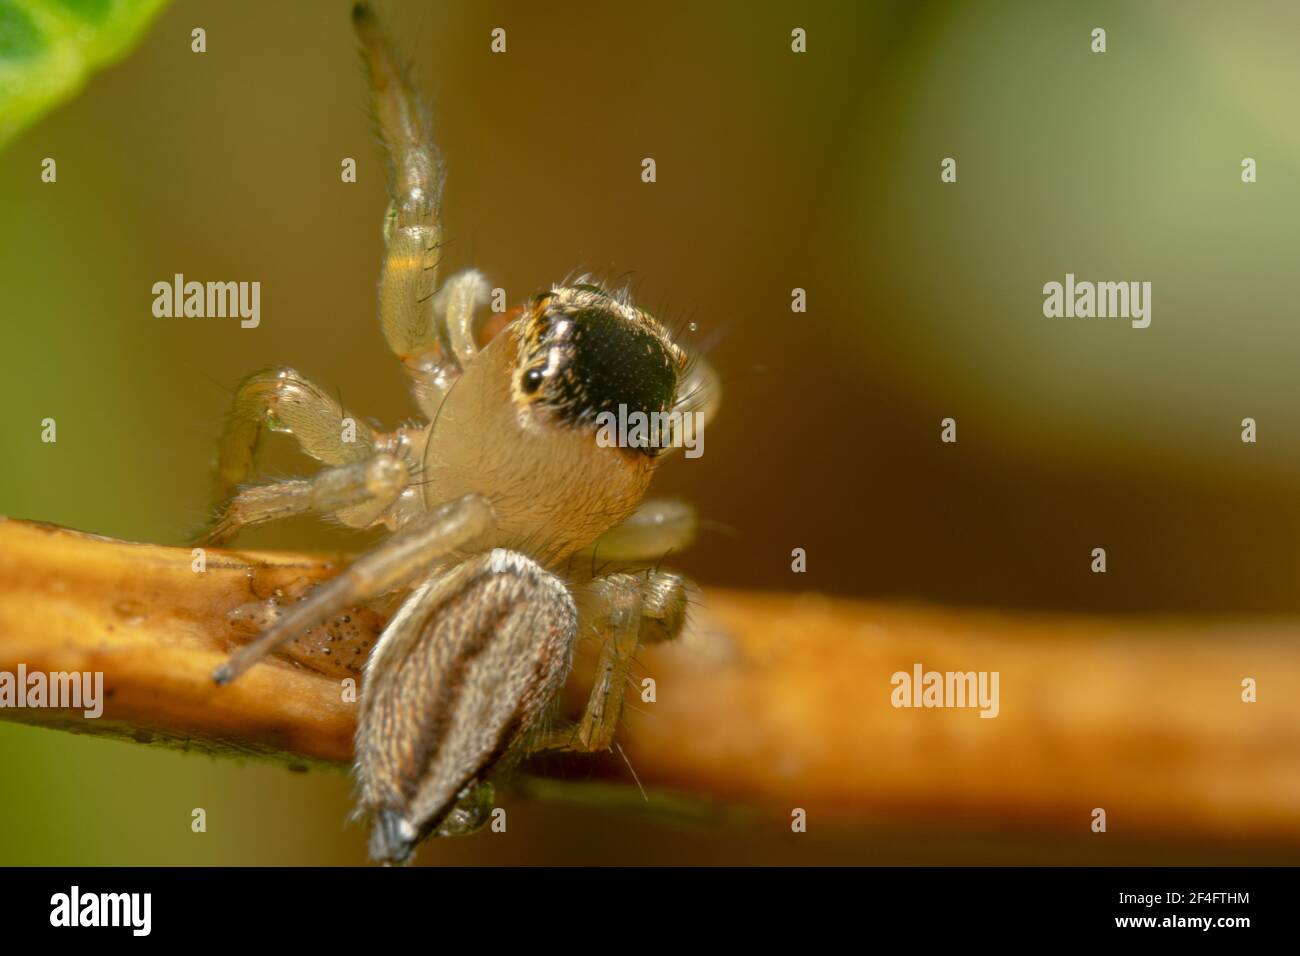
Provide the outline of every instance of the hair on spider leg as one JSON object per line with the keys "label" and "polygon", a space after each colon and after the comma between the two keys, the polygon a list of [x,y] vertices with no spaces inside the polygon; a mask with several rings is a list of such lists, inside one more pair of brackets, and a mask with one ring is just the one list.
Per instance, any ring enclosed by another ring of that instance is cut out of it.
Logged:
{"label": "hair on spider leg", "polygon": [[194,362],[190,362],[192,370],[196,371],[199,376],[225,393],[227,397],[233,399],[236,390],[224,382],[211,375],[207,371],[198,369]]}
{"label": "hair on spider leg", "polygon": [[658,573],[662,565],[673,552],[676,549],[670,548],[656,561],[652,568],[646,570],[647,581],[652,573]]}
{"label": "hair on spider leg", "polygon": [[649,798],[636,773],[629,758],[627,756],[620,743],[616,740],[612,743],[623,759],[637,786],[645,802],[649,804]]}
{"label": "hair on spider leg", "polygon": [[237,393],[238,389],[210,375],[206,372],[196,370],[198,375],[211,383],[226,396],[226,400],[223,404],[224,411],[204,416],[207,426],[207,433],[219,432],[220,428],[231,419],[231,406]]}
{"label": "hair on spider leg", "polygon": [[[206,550],[217,549],[226,549],[230,547],[229,541],[218,544],[194,544],[203,539],[223,513],[223,504],[204,507],[200,513],[202,517],[196,516],[196,509],[188,509],[189,515],[184,525],[185,531],[182,541],[188,546],[202,548]],[[277,482],[289,480],[293,477],[269,472],[263,472],[269,482]],[[239,484],[234,490],[236,494],[262,483],[258,481],[247,481]]]}
{"label": "hair on spider leg", "polygon": [[423,485],[429,484],[433,479],[425,479],[424,475],[429,471],[425,464],[423,459],[407,472],[407,477],[408,481],[407,488],[419,488]]}
{"label": "hair on spider leg", "polygon": [[[640,717],[652,720],[656,720],[660,719],[660,715],[648,709],[642,708],[625,700],[623,707],[624,713],[620,718],[620,726],[626,722],[626,715],[628,711],[636,714]],[[629,675],[627,686],[633,690],[632,696],[637,697],[636,692],[639,688],[639,682],[634,682]]]}
{"label": "hair on spider leg", "polygon": [[422,267],[422,271],[430,271],[438,269],[442,262],[443,258],[442,251],[447,247],[456,241],[454,237],[444,237],[430,246],[426,247],[426,252],[432,252],[436,251],[440,254],[432,264]]}
{"label": "hair on spider leg", "polygon": [[[628,672],[624,678],[625,690],[632,689],[634,698],[640,696],[636,693],[640,690],[642,681],[650,675],[639,656],[639,652],[644,649],[644,645],[639,645],[636,652],[631,659]],[[624,704],[625,710],[629,709],[639,714],[652,719],[660,719],[660,714],[654,711],[641,708],[625,699]],[[637,674],[632,673],[633,669],[638,670]]]}

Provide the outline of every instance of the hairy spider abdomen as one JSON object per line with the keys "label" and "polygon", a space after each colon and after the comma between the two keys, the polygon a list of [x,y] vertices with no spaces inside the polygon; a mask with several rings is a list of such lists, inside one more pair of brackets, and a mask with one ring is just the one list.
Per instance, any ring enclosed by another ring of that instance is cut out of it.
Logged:
{"label": "hairy spider abdomen", "polygon": [[488,772],[539,723],[565,681],[571,662],[578,618],[573,599],[561,582],[525,556],[498,549],[464,564],[438,582],[419,589],[402,611],[412,626],[399,638],[385,637],[376,648],[367,670],[367,683],[357,737],[358,773],[362,804],[373,813],[372,856],[388,862],[404,862],[413,848],[449,813],[464,790]]}

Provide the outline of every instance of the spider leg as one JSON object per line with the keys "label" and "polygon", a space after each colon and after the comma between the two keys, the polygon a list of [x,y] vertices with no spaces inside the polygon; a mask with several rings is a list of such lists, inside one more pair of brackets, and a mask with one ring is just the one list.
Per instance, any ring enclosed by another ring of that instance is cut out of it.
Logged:
{"label": "spider leg", "polygon": [[321,470],[309,479],[285,481],[243,489],[221,508],[213,525],[198,543],[204,545],[217,545],[232,539],[242,529],[299,514],[312,513],[339,513],[339,517],[353,527],[366,527],[375,521],[383,511],[393,504],[409,484],[409,470],[399,457],[386,453],[379,453],[366,460]]}
{"label": "spider leg", "polygon": [[446,324],[451,348],[462,370],[472,362],[477,353],[477,347],[474,335],[474,313],[489,301],[491,290],[486,278],[479,271],[470,269],[453,275],[435,297],[435,310]]}
{"label": "spider leg", "polygon": [[679,553],[687,549],[694,541],[698,530],[698,518],[695,508],[687,502],[679,499],[651,499],[641,503],[632,514],[602,535],[583,553],[599,561],[632,562],[657,560],[670,553]]}
{"label": "spider leg", "polygon": [[596,752],[610,748],[622,711],[624,689],[638,643],[656,643],[677,637],[684,626],[687,605],[685,583],[678,575],[652,571],[643,576],[617,572],[592,581],[590,617],[593,628],[605,638],[597,660],[596,673],[584,713],[577,724],[550,732],[531,742],[530,752],[553,751]]}
{"label": "spider leg", "polygon": [[721,380],[715,369],[702,355],[693,354],[690,359],[686,376],[679,383],[676,408],[685,411],[699,411],[703,413],[705,423],[711,422],[715,416],[721,403]]}
{"label": "spider leg", "polygon": [[642,591],[641,625],[639,635],[639,644],[657,644],[676,639],[680,636],[685,626],[688,603],[688,584],[682,576],[671,572],[654,570],[647,572],[640,580]]}
{"label": "spider leg", "polygon": [[[236,391],[230,418],[219,446],[216,486],[216,501],[221,502],[228,498],[234,488],[247,480],[254,467],[257,450],[265,430],[291,433],[306,454],[329,465],[340,465],[365,459],[373,454],[374,434],[366,423],[351,416],[321,388],[290,368],[279,367],[256,372],[243,381]],[[347,441],[344,437],[353,437],[344,428],[344,419],[351,419],[355,429],[355,441]]]}
{"label": "spider leg", "polygon": [[491,812],[491,790],[483,790],[483,779],[514,757],[517,742],[532,730],[561,689],[570,666],[578,619],[573,599],[561,580],[522,554],[498,548],[424,579],[390,621],[367,665],[356,739],[356,770],[359,787],[359,812],[371,818],[371,856],[385,862],[406,863],[418,842],[433,833],[456,833],[478,828]]}
{"label": "spider leg", "polygon": [[713,420],[723,400],[722,379],[702,355],[692,355],[685,374],[677,384],[677,400],[669,411],[682,417],[682,434],[675,434],[659,454],[664,457],[678,453],[689,441],[695,451],[695,456],[688,452],[688,457],[696,457],[703,452],[703,433],[705,426]]}
{"label": "spider leg", "polygon": [[309,598],[298,603],[271,628],[254,641],[237,651],[213,676],[217,684],[227,684],[276,648],[341,611],[411,582],[440,560],[471,543],[490,529],[493,523],[491,508],[482,496],[470,494],[449,503],[430,513],[361,556],[339,575],[318,587]]}
{"label": "spider leg", "polygon": [[495,794],[495,789],[491,783],[476,783],[468,784],[460,794],[455,805],[442,820],[432,834],[439,837],[452,837],[469,835],[486,826],[491,816]]}
{"label": "spider leg", "polygon": [[430,418],[473,351],[472,337],[462,337],[476,301],[487,285],[477,272],[465,273],[435,298],[443,232],[439,210],[445,172],[433,139],[428,112],[408,78],[408,70],[387,41],[375,15],[365,3],[358,3],[353,10],[354,27],[361,43],[373,97],[374,111],[387,157],[389,202],[384,228],[385,248],[379,287],[380,323],[390,348],[412,375],[417,401]]}

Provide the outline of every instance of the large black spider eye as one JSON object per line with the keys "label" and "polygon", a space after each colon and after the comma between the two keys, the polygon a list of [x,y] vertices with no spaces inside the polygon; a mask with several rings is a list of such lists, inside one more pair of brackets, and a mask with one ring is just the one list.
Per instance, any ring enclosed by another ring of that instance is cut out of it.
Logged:
{"label": "large black spider eye", "polygon": [[541,385],[544,378],[543,370],[534,368],[528,371],[524,376],[521,383],[521,387],[525,393],[530,394],[534,393]]}

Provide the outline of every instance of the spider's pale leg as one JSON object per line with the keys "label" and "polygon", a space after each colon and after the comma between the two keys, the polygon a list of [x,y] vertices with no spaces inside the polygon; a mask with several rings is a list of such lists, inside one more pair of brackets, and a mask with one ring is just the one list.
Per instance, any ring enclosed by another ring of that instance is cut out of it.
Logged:
{"label": "spider's pale leg", "polygon": [[409,483],[408,469],[400,459],[387,453],[380,453],[367,460],[325,469],[308,479],[286,481],[244,489],[222,507],[213,526],[199,544],[217,545],[232,539],[241,529],[299,514],[340,512],[348,509],[349,524],[367,526],[395,501]]}
{"label": "spider's pale leg", "polygon": [[477,354],[477,347],[474,336],[474,313],[489,301],[491,288],[485,277],[478,270],[466,270],[452,276],[435,298],[435,310],[445,321],[452,350],[461,368],[467,367]]}
{"label": "spider's pale leg", "polygon": [[229,683],[267,654],[338,612],[410,582],[431,568],[434,563],[473,541],[491,528],[493,521],[491,509],[485,498],[471,493],[441,507],[361,556],[339,575],[318,587],[309,598],[298,603],[259,638],[239,650],[213,676],[218,684]]}
{"label": "spider's pale leg", "polygon": [[594,752],[609,749],[622,712],[625,683],[639,642],[654,643],[675,638],[684,626],[686,607],[685,585],[679,576],[662,572],[653,572],[643,577],[621,573],[593,580],[593,626],[604,635],[592,688],[584,714],[576,725],[549,732],[531,744],[530,751],[565,751]]}
{"label": "spider's pale leg", "polygon": [[392,351],[403,361],[414,380],[418,399],[426,411],[435,406],[459,370],[451,358],[451,343],[444,325],[435,321],[434,295],[436,291],[441,238],[440,205],[444,174],[425,110],[407,77],[407,71],[387,41],[370,7],[358,2],[353,11],[354,25],[365,55],[380,135],[387,153],[390,202],[384,225],[385,249],[379,288],[379,309],[382,329]]}
{"label": "spider's pale leg", "polygon": [[598,579],[592,583],[602,609],[596,623],[605,633],[586,710],[573,732],[571,738],[577,749],[593,752],[609,748],[622,709],[623,693],[637,644],[640,619],[640,587],[634,576],[620,574]]}
{"label": "spider's pale leg", "polygon": [[691,359],[687,374],[679,384],[676,408],[680,410],[701,411],[706,424],[713,420],[721,403],[721,380],[713,366],[702,355],[694,354]]}
{"label": "spider's pale leg", "polygon": [[629,562],[658,560],[671,553],[675,554],[684,551],[694,542],[698,529],[697,513],[693,506],[681,499],[651,499],[640,504],[635,511],[620,523],[606,532],[584,552],[599,561]]}
{"label": "spider's pale leg", "polygon": [[641,623],[638,642],[643,645],[661,643],[678,638],[684,629],[688,607],[687,582],[683,577],[672,572],[652,571],[640,578],[642,590]]}
{"label": "spider's pale leg", "polygon": [[434,830],[434,835],[440,837],[449,837],[469,835],[483,828],[490,820],[495,793],[495,789],[491,783],[476,783],[468,786],[452,808]]}
{"label": "spider's pale leg", "polygon": [[340,465],[365,459],[373,454],[374,437],[369,425],[351,416],[322,389],[292,369],[280,367],[256,372],[241,383],[236,392],[229,421],[219,447],[216,495],[217,502],[225,501],[235,487],[247,480],[253,469],[258,447],[265,430],[292,433],[305,453],[329,465]]}
{"label": "spider's pale leg", "polygon": [[[721,404],[721,381],[712,365],[700,355],[692,355],[687,374],[679,383],[676,400],[671,412],[699,417],[692,420],[696,443],[703,441],[703,428],[713,420]],[[681,452],[681,444],[675,441],[663,451],[665,456]]]}

